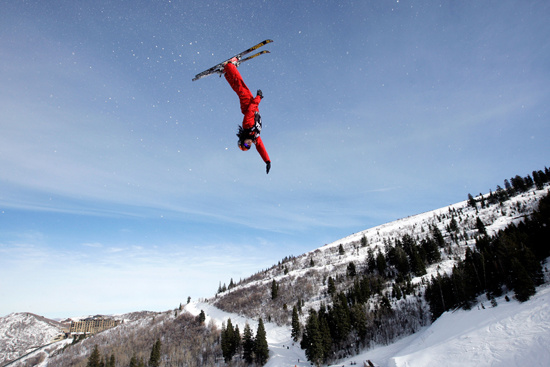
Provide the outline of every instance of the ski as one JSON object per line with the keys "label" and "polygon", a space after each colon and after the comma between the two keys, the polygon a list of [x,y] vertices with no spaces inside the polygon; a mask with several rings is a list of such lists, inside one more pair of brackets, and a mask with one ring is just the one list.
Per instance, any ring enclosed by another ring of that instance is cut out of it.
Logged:
{"label": "ski", "polygon": [[221,73],[225,64],[235,57],[239,60],[238,64],[247,61],[260,55],[265,53],[269,53],[269,51],[262,51],[255,54],[244,59],[242,57],[269,43],[273,42],[273,40],[267,39],[251,47],[246,50],[241,52],[218,64],[196,75],[191,81],[195,81],[209,75],[217,73]]}
{"label": "ski", "polygon": [[237,66],[246,61],[250,60],[263,54],[270,53],[270,51],[266,50],[264,50],[255,54],[240,60],[240,61],[237,62]]}

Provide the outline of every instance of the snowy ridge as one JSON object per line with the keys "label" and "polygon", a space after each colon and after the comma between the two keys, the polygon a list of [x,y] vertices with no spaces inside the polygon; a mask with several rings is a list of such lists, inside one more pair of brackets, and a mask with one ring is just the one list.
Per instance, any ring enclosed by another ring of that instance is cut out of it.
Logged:
{"label": "snowy ridge", "polygon": [[61,323],[38,316],[31,313],[13,313],[4,317],[0,318],[0,364],[10,360],[13,360],[35,349],[51,342],[60,334],[64,331],[64,327]]}
{"label": "snowy ridge", "polygon": [[[296,279],[328,274],[334,277],[339,274],[345,274],[349,263],[354,262],[360,272],[365,266],[365,260],[370,251],[387,251],[387,245],[406,234],[423,239],[430,234],[430,226],[436,226],[442,233],[450,249],[449,253],[443,250],[441,261],[428,267],[426,276],[412,278],[412,283],[416,284],[438,273],[448,273],[459,260],[463,258],[467,247],[474,247],[477,234],[476,219],[481,219],[485,225],[488,235],[493,235],[512,223],[518,223],[535,210],[541,197],[548,194],[548,186],[541,190],[533,189],[510,198],[502,203],[481,206],[478,202],[477,209],[469,206],[467,200],[441,208],[404,218],[356,233],[296,257],[283,264],[288,268],[286,273],[277,265],[242,281],[233,288],[208,301],[219,306],[223,298],[230,296],[234,292],[260,287],[267,289],[273,280],[295,287]],[[320,285],[316,298],[305,299],[305,309],[318,308],[321,301],[330,304],[330,299],[322,295],[326,287]],[[459,226],[463,229],[460,237],[453,240],[446,229],[454,218],[459,221]],[[237,313],[258,318],[259,314],[254,315],[250,310],[242,309]],[[489,195],[475,197],[478,201],[488,199]],[[344,255],[337,254],[340,244],[345,251]],[[367,246],[361,246],[361,240],[367,240]],[[309,265],[311,261],[315,262],[313,266]]]}
{"label": "snowy ridge", "polygon": [[[266,295],[272,280],[295,288],[299,278],[304,277],[312,283],[318,282],[323,276],[345,274],[347,265],[351,262],[364,266],[368,251],[386,251],[388,244],[406,234],[421,239],[430,235],[430,226],[436,226],[443,234],[446,244],[441,261],[428,267],[426,275],[412,279],[412,284],[418,284],[436,274],[450,272],[455,264],[464,257],[467,247],[474,247],[479,233],[476,224],[477,217],[482,221],[488,234],[492,236],[512,223],[516,224],[520,222],[537,208],[540,198],[548,193],[547,185],[543,190],[531,190],[510,198],[502,203],[480,205],[482,200],[488,200],[488,195],[476,197],[477,207],[473,207],[466,201],[385,224],[359,232],[289,260],[244,280],[235,287],[200,305],[220,325],[230,317],[233,323],[242,323],[248,316],[251,327],[262,314],[274,315],[267,302],[261,304],[262,311],[244,308],[225,313],[211,306],[220,304],[220,300],[240,291],[261,287]],[[487,309],[477,305],[478,310],[446,313],[433,324],[388,346],[373,349],[335,364],[340,365],[363,361],[369,359],[381,366],[401,367],[412,366],[446,366],[450,365],[473,366],[524,366],[523,360],[529,360],[531,365],[547,366],[548,352],[540,346],[550,345],[550,316],[547,310],[549,290],[543,287],[531,301],[521,304],[514,300],[507,302],[502,297],[497,299],[499,306],[494,309],[483,295],[478,300],[487,304]],[[282,345],[291,346],[289,319],[278,319],[269,329],[287,328],[287,337],[282,339],[267,336],[278,342],[269,344],[279,351],[273,355],[268,365],[298,365],[295,352],[291,359],[279,350]],[[304,309],[317,308],[321,302],[330,304],[331,300],[326,295],[326,286],[319,285],[312,298],[305,298]],[[459,222],[460,233],[451,234],[447,229],[453,219]],[[252,295],[245,293],[245,298],[252,299],[262,293]],[[401,301],[392,302],[392,307],[398,308]],[[449,355],[457,359],[449,363]],[[362,246],[361,242],[366,240],[367,246]],[[345,253],[338,252],[341,246]]]}
{"label": "snowy ridge", "polygon": [[[364,267],[368,251],[384,251],[390,242],[406,234],[420,238],[428,236],[430,226],[437,226],[445,238],[447,249],[443,250],[441,262],[431,265],[424,276],[413,279],[414,284],[438,272],[448,272],[464,254],[466,247],[474,246],[477,234],[476,219],[482,219],[489,234],[494,234],[511,223],[516,223],[532,213],[541,197],[549,192],[545,190],[533,190],[511,198],[501,204],[472,207],[466,201],[378,226],[346,237],[297,257],[293,257],[280,264],[246,279],[230,290],[208,300],[191,302],[184,307],[185,312],[196,316],[203,310],[206,315],[206,324],[214,323],[218,328],[229,319],[242,330],[247,322],[254,331],[257,326],[258,316],[263,317],[271,356],[266,366],[310,366],[302,349],[291,340],[291,327],[285,318],[276,319],[269,306],[272,302],[266,302],[269,286],[274,279],[282,284],[286,281],[293,288],[301,278],[315,287],[306,299],[304,308],[316,308],[322,302],[327,302],[326,287],[320,279],[329,275],[345,274],[346,266],[352,262]],[[547,366],[550,359],[550,287],[543,284],[529,301],[520,303],[514,299],[508,302],[502,297],[496,299],[498,306],[494,308],[483,295],[478,298],[479,304],[469,311],[458,310],[445,313],[431,325],[416,329],[416,333],[402,338],[387,346],[372,347],[355,356],[339,360],[334,366],[349,365],[353,362],[362,367],[364,361],[369,360],[382,367],[451,366]],[[16,358],[34,347],[47,344],[59,333],[58,323],[29,314],[12,314],[0,319],[0,342],[2,347],[10,345],[18,354],[2,354],[2,361]],[[114,343],[128,333],[151,327],[152,319],[156,325],[168,325],[178,318],[178,312],[168,311],[162,314],[145,312],[118,315],[125,323],[94,337],[78,346],[80,358],[86,358],[92,344],[101,339]],[[221,310],[217,305],[219,301],[240,291],[247,291],[255,287],[262,292],[248,298],[242,308],[229,312]],[[459,220],[461,230],[459,235],[451,236],[446,229],[452,219]],[[48,352],[39,367],[47,367],[51,358]],[[255,298],[262,300],[259,307],[250,304]],[[273,315],[275,322],[266,322],[266,315]],[[545,268],[546,285],[549,280],[549,271]],[[392,307],[398,307],[401,301],[392,303]],[[27,340],[23,330],[32,335]],[[413,302],[414,296],[407,299]]]}

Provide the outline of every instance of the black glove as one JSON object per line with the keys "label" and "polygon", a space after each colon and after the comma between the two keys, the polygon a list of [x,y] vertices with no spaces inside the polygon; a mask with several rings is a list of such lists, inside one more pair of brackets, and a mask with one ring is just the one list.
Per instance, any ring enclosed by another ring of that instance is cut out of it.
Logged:
{"label": "black glove", "polygon": [[262,100],[263,98],[263,93],[260,89],[258,90],[257,91],[257,96],[259,96]]}
{"label": "black glove", "polygon": [[266,163],[266,174],[268,174],[270,170],[271,166],[271,162],[269,161],[267,162]]}

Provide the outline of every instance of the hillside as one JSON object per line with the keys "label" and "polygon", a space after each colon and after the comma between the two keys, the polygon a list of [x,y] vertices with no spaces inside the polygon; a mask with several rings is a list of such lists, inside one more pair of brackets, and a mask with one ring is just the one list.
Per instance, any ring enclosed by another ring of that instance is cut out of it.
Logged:
{"label": "hillside", "polygon": [[[289,256],[273,267],[229,287],[208,302],[225,311],[255,319],[262,317],[281,326],[290,326],[296,309],[300,325],[298,340],[307,351],[321,353],[315,357],[329,362],[344,359],[377,345],[386,345],[426,327],[444,311],[458,307],[470,308],[480,301],[491,301],[503,294],[520,297],[518,293],[523,285],[517,279],[520,270],[525,273],[524,266],[514,269],[515,262],[531,268],[527,279],[537,279],[525,299],[534,292],[534,285],[542,283],[540,263],[545,257],[537,253],[537,262],[533,257],[533,253],[520,243],[529,235],[512,233],[523,230],[522,224],[537,209],[540,199],[548,193],[546,188],[517,191],[512,195],[501,196],[504,190],[480,196],[443,208],[402,219],[357,233],[297,257]],[[311,332],[329,335],[330,345],[315,348],[308,335],[310,321],[314,325],[325,323],[325,330],[320,326],[313,326]],[[445,293],[432,299],[427,297],[427,291],[438,287]],[[504,247],[488,250],[491,237],[498,247],[501,242],[510,243]],[[499,251],[497,269],[490,266],[494,251]],[[548,257],[545,237],[538,233],[539,241]],[[449,282],[449,290],[441,288],[444,281]],[[469,266],[476,275],[466,274]],[[442,297],[444,306],[435,307]],[[485,256],[485,264],[477,261]]]}
{"label": "hillside", "polygon": [[[486,301],[469,311],[459,310],[443,314],[437,321],[413,334],[386,346],[376,346],[357,355],[337,361],[334,366],[349,366],[353,363],[362,367],[364,361],[371,360],[376,366],[387,367],[398,367],[483,366],[504,367],[521,366],[546,367],[550,356],[550,351],[547,347],[550,343],[550,287],[543,285],[532,299],[523,304],[515,300],[506,301],[504,296],[496,298],[496,308]],[[290,366],[307,367],[312,365],[305,360],[304,351],[291,341],[290,327],[266,324],[271,357],[266,367]],[[208,321],[213,320],[218,326],[230,319],[242,329],[245,323],[251,321],[238,315],[224,312],[205,302],[194,302],[186,306],[186,310],[194,314],[204,310],[208,316]]]}
{"label": "hillside", "polygon": [[0,318],[0,366],[7,361],[13,360],[39,347],[52,342],[55,338],[66,330],[66,326],[58,322],[30,313],[14,313]]}
{"label": "hillside", "polygon": [[[299,256],[289,256],[274,266],[239,282],[228,290],[208,300],[221,309],[255,318],[263,315],[271,318],[279,324],[290,324],[290,314],[281,312],[285,304],[291,308],[300,298],[304,303],[303,309],[316,308],[323,302],[330,302],[327,280],[329,276],[333,278],[340,278],[341,282],[338,287],[343,288],[352,283],[347,275],[349,264],[353,263],[357,273],[364,273],[368,268],[369,256],[387,252],[392,243],[406,235],[422,240],[430,236],[434,227],[440,230],[445,243],[441,249],[441,259],[427,268],[424,276],[411,278],[412,285],[417,285],[438,272],[449,272],[452,268],[466,253],[466,248],[473,247],[480,233],[475,224],[478,218],[484,223],[488,236],[494,235],[512,223],[518,224],[535,210],[541,197],[548,193],[547,189],[529,191],[512,197],[502,203],[496,203],[474,208],[465,201],[442,208],[398,220],[359,232]],[[279,285],[278,298],[271,303],[271,290],[273,279]],[[459,230],[454,233],[449,232],[449,226],[453,220],[457,221]],[[487,195],[477,197],[478,202],[486,199]]]}
{"label": "hillside", "polygon": [[[291,365],[309,366],[307,359],[324,359],[330,363],[346,364],[369,359],[381,366],[395,367],[440,365],[447,354],[470,365],[478,358],[489,361],[487,365],[524,365],[518,360],[511,364],[503,362],[520,356],[536,366],[548,353],[539,345],[546,345],[550,338],[550,316],[548,312],[548,288],[541,284],[548,281],[548,269],[540,270],[539,292],[523,303],[516,301],[515,285],[503,281],[497,284],[498,288],[485,291],[473,290],[474,294],[459,300],[434,314],[434,304],[424,296],[434,282],[463,269],[466,259],[476,255],[480,245],[489,248],[488,238],[498,238],[508,227],[522,229],[548,193],[548,185],[513,191],[509,189],[469,198],[462,202],[362,231],[299,256],[288,256],[277,264],[235,284],[232,280],[229,287],[210,299],[190,303],[183,308],[160,313],[142,312],[119,316],[125,323],[72,345],[61,352],[46,356],[40,366],[84,366],[94,345],[98,345],[103,356],[116,356],[117,365],[127,366],[133,357],[146,361],[156,339],[161,339],[163,344],[164,365],[215,366],[221,358],[220,329],[229,318],[242,330],[247,322],[255,330],[259,317],[265,322],[270,352],[268,366]],[[311,324],[322,323],[331,336],[331,345],[325,345],[323,355],[311,356]],[[300,329],[296,341],[292,340],[294,312],[298,318]],[[206,314],[206,322],[201,322],[198,317],[202,309]],[[488,283],[492,275],[483,273],[484,282]],[[457,293],[468,294],[464,289],[458,288]],[[23,361],[18,367],[33,365]],[[455,286],[460,279],[452,277]],[[460,308],[473,308],[466,312]]]}

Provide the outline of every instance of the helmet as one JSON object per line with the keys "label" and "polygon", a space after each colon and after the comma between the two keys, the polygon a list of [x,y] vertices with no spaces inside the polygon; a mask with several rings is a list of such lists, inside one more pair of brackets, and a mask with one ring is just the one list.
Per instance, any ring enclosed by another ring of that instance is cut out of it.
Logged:
{"label": "helmet", "polygon": [[250,149],[251,147],[251,146],[245,143],[244,140],[239,140],[238,142],[238,146],[242,151],[246,151]]}

